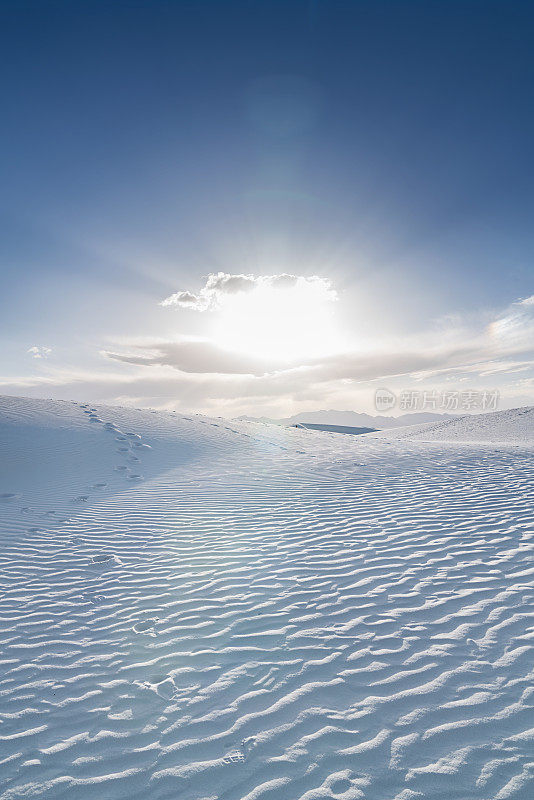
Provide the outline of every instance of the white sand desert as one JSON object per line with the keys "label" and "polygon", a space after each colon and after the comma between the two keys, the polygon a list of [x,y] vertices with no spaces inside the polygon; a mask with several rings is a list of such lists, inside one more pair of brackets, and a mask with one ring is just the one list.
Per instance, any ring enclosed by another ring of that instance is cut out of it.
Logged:
{"label": "white sand desert", "polygon": [[454,800],[534,798],[533,575],[532,472],[534,409],[526,408],[356,437],[178,414],[6,397],[0,400],[0,559],[0,799],[153,800]]}

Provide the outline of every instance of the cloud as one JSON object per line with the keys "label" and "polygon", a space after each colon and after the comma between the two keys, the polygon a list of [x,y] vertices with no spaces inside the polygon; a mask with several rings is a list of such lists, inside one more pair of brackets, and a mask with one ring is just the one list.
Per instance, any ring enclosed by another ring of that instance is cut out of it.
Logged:
{"label": "cloud", "polygon": [[205,286],[203,290],[209,294],[234,294],[253,290],[261,281],[270,280],[275,276],[268,278],[263,277],[257,278],[251,275],[237,274],[233,275],[220,272],[218,273],[209,275]]}
{"label": "cloud", "polygon": [[135,347],[136,352],[122,353],[103,351],[104,355],[111,359],[122,362],[142,366],[168,366],[185,373],[200,374],[264,375],[275,370],[277,365],[255,357],[229,351],[222,348],[208,340],[184,340],[169,342],[149,342]]}
{"label": "cloud", "polygon": [[195,310],[205,310],[203,299],[198,296],[186,291],[180,291],[171,295],[160,302],[160,306],[170,306],[174,305]]}
{"label": "cloud", "polygon": [[232,378],[234,390],[244,392],[242,399],[264,396],[295,397],[299,394],[313,392],[321,396],[344,382],[353,386],[379,380],[403,380],[408,384],[429,380],[473,380],[519,372],[526,372],[534,366],[533,346],[534,305],[512,304],[485,327],[478,324],[470,327],[451,321],[444,337],[442,331],[426,332],[400,342],[384,343],[366,352],[350,350],[312,358],[296,357],[291,361],[236,352],[208,340],[150,341],[130,346],[129,352],[106,352],[107,356],[116,361],[148,368],[164,368],[192,376],[209,376],[209,392],[216,392]]}
{"label": "cloud", "polygon": [[36,359],[46,359],[52,353],[52,348],[45,346],[31,346],[26,352]]}
{"label": "cloud", "polygon": [[202,341],[155,342],[136,347],[137,352],[129,353],[104,352],[108,358],[126,363],[149,367],[154,366],[167,367],[190,374],[253,376],[274,381],[285,377],[294,387],[345,380],[358,382],[406,376],[418,380],[447,373],[476,373],[481,375],[526,370],[534,365],[534,360],[511,361],[498,358],[498,353],[484,343],[416,349],[374,351],[369,353],[344,353],[290,363],[264,360],[243,354],[230,352],[207,340]]}
{"label": "cloud", "polygon": [[376,385],[386,385],[395,391],[417,387],[448,388],[499,389],[508,407],[532,403],[534,304],[517,302],[491,317],[478,315],[474,320],[449,319],[446,327],[421,331],[418,335],[390,342],[377,342],[372,350],[337,352],[314,358],[296,357],[291,361],[237,352],[207,339],[180,338],[176,340],[130,340],[106,353],[107,357],[98,370],[83,372],[76,366],[62,368],[43,363],[39,375],[0,378],[4,393],[45,395],[63,398],[199,411],[210,414],[231,416],[246,413],[257,415],[285,416],[296,411],[321,408],[347,408],[371,410],[373,392]]}
{"label": "cloud", "polygon": [[220,272],[210,274],[198,294],[194,294],[188,291],[179,291],[172,294],[160,302],[161,307],[175,306],[201,312],[217,308],[224,300],[225,296],[230,296],[262,289],[272,289],[285,290],[311,287],[323,293],[326,299],[333,300],[337,299],[337,294],[329,280],[316,276],[307,277],[288,274],[264,275],[258,276],[242,274],[231,274]]}
{"label": "cloud", "polygon": [[505,312],[501,314],[490,324],[488,331],[495,345],[503,352],[520,352],[524,349],[532,349],[534,345],[534,295],[512,304]]}
{"label": "cloud", "polygon": [[[322,408],[347,408],[372,411],[374,390],[383,381],[314,380],[319,376],[301,368],[262,375],[207,374],[185,373],[173,367],[156,365],[146,366],[107,360],[107,366],[98,370],[52,369],[45,375],[0,379],[1,393],[39,397],[52,396],[58,399],[75,399],[85,402],[99,402],[115,405],[172,409],[232,417],[244,414],[284,417],[294,412]],[[432,383],[413,383],[408,374],[388,378],[388,387],[395,391],[424,386],[433,389],[457,387],[464,389],[499,388],[505,408],[532,403],[533,378],[525,375],[504,384],[492,376],[482,379],[477,371],[465,375],[459,370],[454,373],[432,378]]]}

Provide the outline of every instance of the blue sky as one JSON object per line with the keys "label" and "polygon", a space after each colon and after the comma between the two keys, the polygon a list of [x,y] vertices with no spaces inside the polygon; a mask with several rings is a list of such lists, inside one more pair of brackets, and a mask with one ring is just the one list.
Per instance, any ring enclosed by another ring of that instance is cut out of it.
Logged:
{"label": "blue sky", "polygon": [[[0,195],[1,351],[0,392],[129,403],[231,415],[244,412],[278,414],[323,407],[370,410],[374,389],[500,389],[502,406],[532,403],[533,280],[532,248],[534,104],[533,4],[525,2],[402,2],[314,0],[310,2],[169,2],[28,2],[18,0],[0,5],[0,58],[2,65],[2,169]],[[181,291],[195,297],[188,302],[161,303]],[[248,276],[244,283],[225,281],[224,276]]]}

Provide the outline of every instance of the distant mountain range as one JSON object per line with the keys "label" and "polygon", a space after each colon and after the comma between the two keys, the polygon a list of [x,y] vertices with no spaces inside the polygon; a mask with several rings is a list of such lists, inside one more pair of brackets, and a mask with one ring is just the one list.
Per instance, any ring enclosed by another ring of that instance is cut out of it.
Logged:
{"label": "distant mountain range", "polygon": [[372,428],[382,430],[404,426],[422,424],[432,422],[440,422],[454,418],[458,415],[423,412],[407,414],[396,417],[379,415],[375,416],[351,411],[321,410],[312,412],[302,412],[286,418],[276,419],[265,417],[255,417],[244,415],[236,419],[287,426],[306,423],[319,425],[340,426],[357,428],[361,427]]}

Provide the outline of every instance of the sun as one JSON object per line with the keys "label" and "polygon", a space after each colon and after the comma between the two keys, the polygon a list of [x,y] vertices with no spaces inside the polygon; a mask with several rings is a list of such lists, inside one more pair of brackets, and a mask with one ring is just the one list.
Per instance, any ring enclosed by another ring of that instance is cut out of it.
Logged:
{"label": "sun", "polygon": [[253,290],[225,296],[216,315],[213,328],[213,338],[225,349],[250,354],[265,359],[286,362],[317,358],[342,348],[342,340],[336,325],[335,312],[336,295],[323,280],[298,280],[293,286],[283,288],[269,285],[258,285]]}

